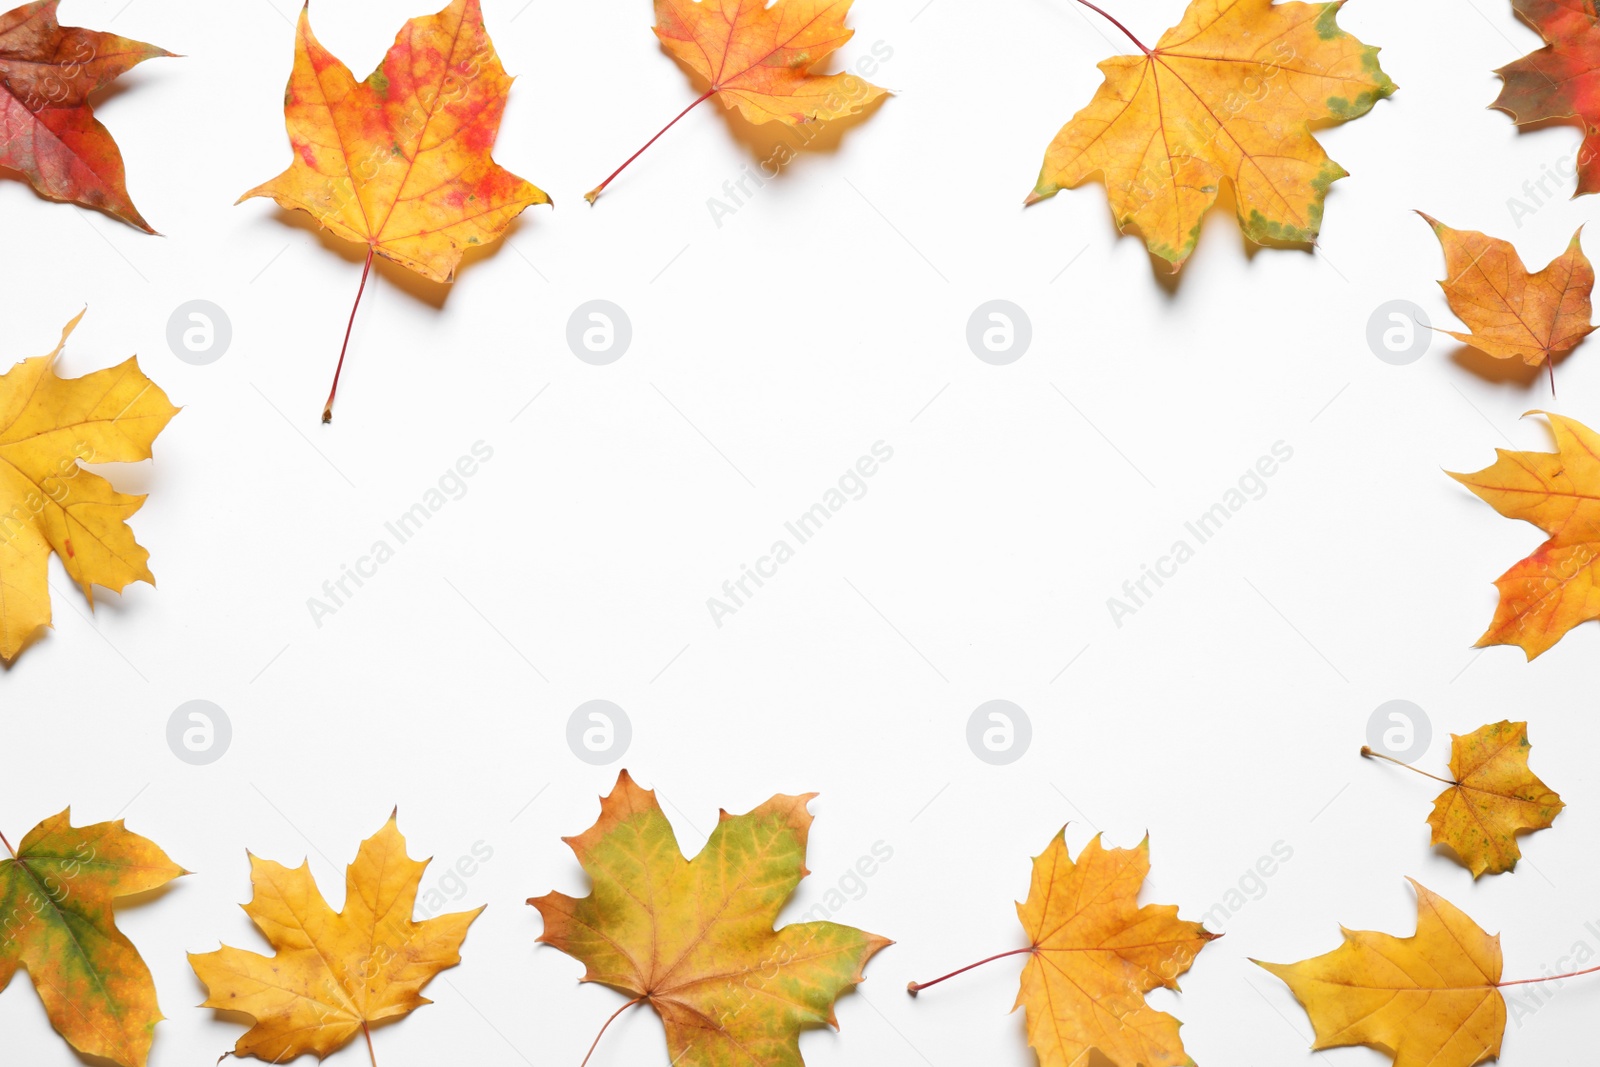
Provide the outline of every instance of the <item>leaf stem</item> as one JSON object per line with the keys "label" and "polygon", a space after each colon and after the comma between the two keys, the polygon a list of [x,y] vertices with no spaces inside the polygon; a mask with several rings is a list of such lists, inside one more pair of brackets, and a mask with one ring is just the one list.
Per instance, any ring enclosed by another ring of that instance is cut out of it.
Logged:
{"label": "leaf stem", "polygon": [[369,1026],[367,1022],[363,1020],[362,1027],[362,1031],[365,1038],[372,1067],[377,1067],[375,1053]]}
{"label": "leaf stem", "polygon": [[1553,400],[1556,395],[1556,387],[1554,375],[1553,355],[1547,354],[1546,360],[1552,394]]}
{"label": "leaf stem", "polygon": [[1121,22],[1106,11],[1089,0],[1078,0],[1078,2],[1096,12],[1109,21],[1125,34],[1147,57],[1153,53]]}
{"label": "leaf stem", "polygon": [[713,86],[689,105],[596,187],[584,196],[592,205],[607,186],[626,168],[657,140],[693,109],[711,97],[718,90]]}
{"label": "leaf stem", "polygon": [[947,980],[994,961],[1015,955],[1026,954],[1032,954],[1036,951],[1036,947],[1030,946],[1026,948],[1007,951],[991,956],[928,982],[912,982],[907,985],[907,992],[914,997],[922,990],[939,984]]}
{"label": "leaf stem", "polygon": [[9,842],[1,831],[0,833],[0,844],[3,844],[9,854],[14,858],[16,858],[16,853]]}
{"label": "leaf stem", "polygon": [[586,1067],[605,1032],[618,1017],[629,1009],[643,1002],[647,997],[641,996],[626,1003],[610,1016],[603,1025],[579,1067]]}
{"label": "leaf stem", "polygon": [[365,290],[375,254],[375,247],[370,246],[366,259],[357,296],[353,306],[332,385],[322,415],[323,424],[331,422],[332,410],[351,336],[355,319]]}
{"label": "leaf stem", "polygon": [[1565,980],[1596,973],[1600,973],[1600,966],[1560,975],[1555,975],[1537,978],[1503,982],[1497,983],[1496,988],[1501,988]]}
{"label": "leaf stem", "polygon": [[1412,772],[1453,787],[1458,787],[1461,783],[1431,774],[1401,761],[1375,751],[1364,745],[1361,750],[1361,755],[1367,758],[1383,760],[1404,768]]}

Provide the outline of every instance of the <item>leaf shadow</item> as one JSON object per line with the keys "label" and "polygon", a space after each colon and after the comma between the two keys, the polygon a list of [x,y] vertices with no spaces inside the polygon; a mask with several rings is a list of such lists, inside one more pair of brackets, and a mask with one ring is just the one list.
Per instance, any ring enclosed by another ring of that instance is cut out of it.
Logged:
{"label": "leaf shadow", "polygon": [[[41,203],[58,207],[75,207],[87,212],[95,213],[119,227],[123,227],[140,236],[160,238],[166,236],[159,232],[149,232],[104,208],[94,205],[71,200],[62,200],[44,194],[37,189],[25,172],[0,164],[0,180],[16,183],[28,191]],[[131,201],[133,191],[129,188],[128,194]]]}
{"label": "leaf shadow", "polygon": [[[354,300],[358,287],[361,269],[367,254],[364,246],[343,239],[322,225],[308,212],[273,204],[273,211],[279,222],[312,236],[327,250],[345,260],[353,267],[349,297]],[[395,288],[437,311],[443,310],[454,287],[454,282],[437,283],[378,254],[374,258],[373,273]],[[497,239],[486,245],[472,246],[466,249],[456,272],[458,276],[474,264],[495,257],[525,223],[525,212],[511,222]]]}
{"label": "leaf shadow", "polygon": [[118,897],[115,904],[115,911],[119,913],[148,906],[160,900],[173,891],[178,887],[180,879],[175,879],[165,884],[139,893]]}
{"label": "leaf shadow", "polygon": [[88,1067],[122,1067],[115,1059],[93,1055],[83,1052],[68,1044],[68,1049],[79,1063]]}
{"label": "leaf shadow", "polygon": [[[1253,265],[1257,257],[1266,251],[1297,251],[1312,255],[1317,254],[1314,243],[1282,241],[1270,239],[1258,242],[1246,235],[1234,185],[1231,181],[1224,180],[1220,184],[1216,200],[1206,211],[1200,220],[1201,230],[1194,252],[1181,269],[1175,271],[1169,261],[1149,249],[1147,240],[1137,225],[1130,224],[1125,230],[1118,230],[1114,218],[1106,217],[1113,238],[1136,240],[1143,244],[1156,282],[1164,297],[1170,302],[1179,296],[1185,275],[1193,268],[1189,265],[1206,240],[1206,231],[1223,228],[1220,219],[1227,218],[1242,251],[1247,265]],[[1096,176],[1102,184],[1105,176],[1101,174]]]}
{"label": "leaf shadow", "polygon": [[[760,163],[778,162],[779,170],[800,153],[837,154],[847,133],[874,115],[887,99],[887,94],[874,100],[855,113],[830,120],[793,126],[777,121],[759,124],[750,122],[735,108],[723,108],[723,114],[731,136],[739,143]],[[786,149],[793,154],[787,159],[778,161],[780,150]]]}
{"label": "leaf shadow", "polygon": [[[1519,359],[1494,357],[1470,345],[1457,343],[1447,357],[1458,366],[1488,383],[1515,388],[1523,392],[1531,392],[1542,382],[1548,382],[1550,371],[1544,365],[1532,366]],[[1577,350],[1571,350],[1551,355],[1550,362],[1557,370]]]}

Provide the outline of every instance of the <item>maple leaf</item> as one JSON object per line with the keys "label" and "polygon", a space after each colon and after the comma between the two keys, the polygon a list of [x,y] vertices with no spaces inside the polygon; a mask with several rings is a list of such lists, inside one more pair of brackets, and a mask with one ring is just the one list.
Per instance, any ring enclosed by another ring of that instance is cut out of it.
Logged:
{"label": "maple leaf", "polygon": [[[1062,832],[1035,861],[1028,900],[1016,909],[1030,945],[991,958],[1028,954],[1015,1007],[1024,1007],[1029,1042],[1043,1067],[1072,1067],[1092,1061],[1096,1052],[1117,1067],[1181,1067],[1192,1064],[1180,1041],[1178,1020],[1145,1004],[1144,995],[1157,988],[1178,989],[1177,977],[1189,970],[1200,951],[1216,937],[1200,924],[1179,920],[1176,906],[1138,904],[1137,898],[1150,869],[1148,838],[1135,849],[1105,849],[1098,834],[1073,861]],[[970,968],[907,988],[914,995]]]}
{"label": "maple leaf", "polygon": [[[479,0],[453,0],[441,13],[407,21],[379,68],[362,83],[312,35],[307,4],[299,19],[294,67],[285,98],[285,116],[295,159],[284,173],[239,198],[271,197],[283,208],[305,210],[340,238],[368,246],[358,304],[376,254],[440,283],[452,280],[466,249],[495,242],[524,208],[551,202],[544,192],[496,164],[489,154],[499,129],[511,83],[483,23]],[[322,419],[329,422],[338,373]]]}
{"label": "maple leaf", "polygon": [[35,826],[15,852],[1,834],[9,858],[0,861],[0,991],[6,987],[20,966],[28,971],[53,1026],[79,1052],[129,1067],[142,1067],[147,1061],[156,1024],[162,1019],[151,974],[132,943],[114,924],[113,901],[155,890],[187,872],[173,863],[153,842],[125,830],[122,820],[73,828],[68,810]]}
{"label": "maple leaf", "polygon": [[1451,780],[1441,779],[1364,746],[1362,755],[1392,762],[1450,786],[1437,798],[1428,821],[1433,830],[1432,844],[1449,846],[1477,879],[1485,873],[1503,873],[1513,870],[1521,855],[1516,835],[1549,827],[1564,806],[1558,795],[1532,773],[1528,762],[1530,748],[1526,723],[1504,721],[1482,727],[1467,736],[1452,735]]}
{"label": "maple leaf", "polygon": [[255,1023],[237,1042],[233,1053],[281,1064],[307,1052],[323,1059],[362,1033],[371,1047],[370,1024],[403,1017],[429,1001],[419,993],[439,972],[460,963],[459,950],[470,926],[483,909],[443,915],[417,923],[412,920],[419,883],[429,861],[411,861],[393,814],[384,827],[361,845],[354,863],[348,866],[344,910],[335,914],[320,894],[306,862],[294,870],[251,855],[253,898],[244,909],[277,952],[271,957],[225,946],[213,952],[188,956],[194,971],[209,990],[203,1006],[244,1013]]}
{"label": "maple leaf", "polygon": [[1497,451],[1497,462],[1477,473],[1450,475],[1505,516],[1531,522],[1550,535],[1547,541],[1494,582],[1501,595],[1494,618],[1476,647],[1508,643],[1523,648],[1529,661],[1543,654],[1577,623],[1600,618],[1600,476],[1600,435],[1574,420],[1546,412],[1528,412],[1548,418],[1558,447],[1557,453]]}
{"label": "maple leaf", "polygon": [[1286,983],[1311,1019],[1316,1037],[1314,1049],[1363,1045],[1392,1054],[1395,1067],[1471,1067],[1499,1056],[1506,1018],[1505,1000],[1500,991],[1502,964],[1499,936],[1490,936],[1452,904],[1412,881],[1418,900],[1418,918],[1415,936],[1401,938],[1378,932],[1344,930],[1344,945],[1323,956],[1289,965],[1256,962]]}
{"label": "maple leaf", "polygon": [[1149,49],[1097,5],[1078,0],[1108,18],[1140,48],[1142,55],[1117,57],[1099,64],[1105,78],[1091,103],[1063,127],[1049,147],[1029,205],[1102,175],[1119,231],[1138,230],[1151,252],[1179,270],[1195,247],[1204,215],[1216,200],[1224,180],[1232,184],[1244,233],[1255,243],[1314,243],[1320,229],[1328,187],[1348,173],[1324,153],[1311,128],[1358,118],[1397,88],[1379,66],[1377,52],[1342,30],[1335,20],[1342,3],[1274,3],[1270,0],[1193,0],[1181,22]]}
{"label": "maple leaf", "polygon": [[52,366],[83,313],[68,323],[54,352],[25,361],[0,376],[0,660],[12,662],[39,631],[52,624],[47,562],[53,551],[93,606],[95,584],[120,592],[133,581],[155,582],[147,564],[148,552],[137,543],[126,521],[142,507],[145,497],[118,494],[107,480],[82,468],[83,463],[132,462],[151,458],[151,444],[178,409],[139,369],[136,358],[74,380],[57,377]]}
{"label": "maple leaf", "polygon": [[556,891],[530,901],[546,925],[540,939],[585,964],[584,981],[604,984],[632,998],[625,1007],[647,1001],[662,1018],[673,1067],[725,1067],[759,1062],[764,1067],[803,1067],[797,1040],[803,1028],[837,1025],[832,1006],[840,994],[862,981],[866,962],[891,941],[831,922],[794,923],[774,931],[777,915],[807,872],[804,863],[811,818],[806,806],[813,796],[776,796],[744,816],[721,815],[701,854],[686,860],[653,792],[639,788],[625,770],[603,803],[599,820],[580,836],[565,839],[594,883],[593,895],[578,900]]}
{"label": "maple leaf", "polygon": [[616,176],[692,109],[714,96],[754,125],[775,121],[796,127],[856,115],[887,92],[852,74],[818,75],[810,70],[855,35],[843,25],[853,0],[774,0],[769,7],[767,0],[655,0],[657,24],[654,30],[664,49],[708,86],[704,92],[585,197],[592,204]]}
{"label": "maple leaf", "polygon": [[1600,191],[1600,19],[1593,0],[1513,0],[1514,11],[1547,42],[1547,46],[1496,71],[1504,85],[1492,107],[1508,113],[1519,127],[1552,120],[1578,120],[1586,134],[1574,165],[1577,175],[1576,195]]}
{"label": "maple leaf", "polygon": [[1573,237],[1565,253],[1536,274],[1529,274],[1515,248],[1508,242],[1473,231],[1457,231],[1420,212],[1433,229],[1445,252],[1448,278],[1440,282],[1452,310],[1472,331],[1468,334],[1445,330],[1449,335],[1498,359],[1519,358],[1532,367],[1544,363],[1553,371],[1552,355],[1570,350],[1591,332],[1591,295],[1595,280],[1593,267],[1581,248],[1581,228]]}
{"label": "maple leaf", "polygon": [[0,15],[0,166],[21,172],[42,196],[98,209],[149,232],[155,232],[136,209],[126,189],[124,162],[114,139],[93,114],[88,99],[96,91],[144,60],[173,55],[160,48],[107,33],[60,25],[57,19],[58,0],[37,0]]}

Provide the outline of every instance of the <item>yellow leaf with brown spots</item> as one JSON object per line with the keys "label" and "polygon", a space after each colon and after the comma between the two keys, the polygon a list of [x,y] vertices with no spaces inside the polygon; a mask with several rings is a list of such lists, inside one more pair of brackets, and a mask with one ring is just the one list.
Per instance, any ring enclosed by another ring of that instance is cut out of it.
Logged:
{"label": "yellow leaf with brown spots", "polygon": [[1529,766],[1530,745],[1526,723],[1503,722],[1484,726],[1467,736],[1453,735],[1450,770],[1457,784],[1438,796],[1428,822],[1433,829],[1433,843],[1448,845],[1477,878],[1485,873],[1511,872],[1521,855],[1516,835],[1549,827],[1565,806],[1558,795],[1533,774]]}

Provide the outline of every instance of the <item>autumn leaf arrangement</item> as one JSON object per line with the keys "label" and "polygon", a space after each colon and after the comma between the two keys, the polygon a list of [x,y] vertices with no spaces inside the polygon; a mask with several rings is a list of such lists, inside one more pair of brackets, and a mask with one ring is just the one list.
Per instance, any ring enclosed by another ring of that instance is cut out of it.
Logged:
{"label": "autumn leaf arrangement", "polygon": [[[1194,0],[1181,22],[1149,49],[1100,6],[1083,0],[1062,0],[1084,4],[1128,36],[1141,53],[1103,63],[1106,83],[1051,144],[1029,204],[1103,174],[1118,228],[1140,232],[1155,255],[1180,268],[1223,181],[1233,183],[1246,236],[1260,243],[1307,243],[1319,232],[1327,186],[1345,174],[1319,147],[1311,127],[1357,118],[1395,90],[1371,49],[1336,26],[1337,5],[1241,0]],[[527,207],[552,204],[547,193],[497,164],[491,156],[512,84],[494,48],[478,0],[451,0],[440,12],[407,21],[377,69],[361,82],[314,36],[308,4],[300,15],[283,111],[293,158],[287,170],[239,198],[269,197],[286,210],[307,212],[337,238],[367,247],[321,418],[330,422],[361,304],[378,257],[440,284],[452,282],[468,251],[495,244]],[[851,0],[655,0],[657,42],[704,90],[587,196],[591,203],[646,149],[693,109],[713,98],[749,124],[777,123],[801,130],[864,114],[887,94],[858,75],[815,72],[855,32],[845,26]],[[44,195],[94,206],[149,230],[127,195],[118,148],[90,112],[88,96],[140,61],[170,53],[113,35],[59,26],[56,0],[37,0],[0,17],[0,76],[10,138],[0,148],[0,165],[21,170]],[[8,526],[0,570],[0,660],[10,663],[49,619],[40,561],[50,552],[75,561],[88,533],[101,542],[107,514],[78,498],[54,508],[40,478],[26,476],[0,486],[0,503],[35,521]],[[93,561],[73,565],[74,575],[90,594],[95,582],[119,590],[130,580],[152,581],[140,550],[103,574]],[[0,407],[25,395],[26,382],[15,373],[0,380]],[[1143,150],[1157,130],[1180,131],[1156,160]],[[1269,144],[1260,137],[1266,115],[1287,139]],[[142,432],[155,421],[142,415],[121,419]],[[124,520],[137,505],[118,500]],[[74,488],[98,484],[72,476]]]}
{"label": "autumn leaf arrangement", "polygon": [[[1504,980],[1499,936],[1490,936],[1458,907],[1412,880],[1419,910],[1415,934],[1403,938],[1379,932],[1343,930],[1344,943],[1329,953],[1294,964],[1258,964],[1285,982],[1308,1014],[1315,1030],[1315,1049],[1365,1045],[1391,1055],[1397,1067],[1426,1064],[1436,1067],[1471,1067],[1500,1056],[1507,1014],[1505,989],[1560,981],[1600,971],[1596,968],[1519,980]],[[1443,847],[1477,878],[1513,871],[1521,855],[1516,836],[1550,827],[1564,805],[1558,796],[1529,767],[1530,744],[1526,724],[1503,721],[1453,739],[1449,779],[1434,775],[1364,747],[1361,755],[1398,764],[1445,785],[1428,819],[1434,844]]]}
{"label": "autumn leaf arrangement", "polygon": [[[1027,204],[1102,179],[1115,224],[1177,272],[1195,250],[1202,219],[1231,184],[1243,235],[1257,244],[1309,244],[1319,236],[1328,188],[1347,174],[1319,145],[1314,130],[1361,117],[1396,90],[1371,48],[1337,26],[1338,3],[1198,0],[1150,47],[1098,4],[1074,0],[1111,22],[1139,51],[1105,61],[1095,97],[1054,136]],[[623,772],[591,829],[567,840],[593,889],[582,899],[555,891],[529,900],[544,922],[540,939],[584,965],[583,981],[609,987],[624,999],[599,1030],[637,1006],[661,1018],[669,1063],[698,1067],[744,1062],[800,1067],[799,1034],[836,1023],[834,1002],[858,984],[888,939],[828,921],[775,925],[806,872],[811,796],[776,796],[743,816],[724,813],[700,853],[686,858],[655,796]],[[491,158],[511,84],[485,27],[479,0],[453,0],[438,14],[409,20],[379,67],[361,83],[317,41],[302,10],[284,110],[294,158],[286,171],[240,198],[268,197],[367,251],[322,417],[329,422],[363,294],[379,256],[438,284],[452,281],[468,251],[498,242],[522,212],[551,198]],[[212,1008],[250,1017],[232,1052],[276,1063],[362,1043],[376,1064],[373,1027],[425,1006],[424,988],[453,965],[480,910],[415,920],[422,874],[392,816],[348,867],[343,910],[333,912],[309,872],[250,856],[250,916],[274,955],[226,947],[189,957]],[[53,553],[86,593],[154,579],[126,521],[143,505],[83,465],[144,459],[176,409],[133,361],[77,379],[55,375],[60,348],[0,374],[0,646],[9,662],[51,621],[45,570]],[[1015,1002],[1042,1067],[1106,1060],[1119,1067],[1187,1065],[1178,1020],[1144,999],[1177,983],[1216,936],[1169,905],[1138,903],[1150,871],[1150,844],[1110,849],[1096,836],[1074,858],[1060,832],[1035,859],[1027,899],[1016,909],[1026,944],[907,989],[916,996],[982,964],[1024,956]],[[114,901],[156,891],[187,872],[119,822],[73,828],[67,812],[41,823],[0,859],[0,989],[25,968],[58,1032],[78,1051],[130,1067],[145,1065],[160,1012],[149,970],[114,921]],[[1287,984],[1313,1021],[1319,1048],[1364,1044],[1392,1055],[1398,1067],[1469,1067],[1500,1055],[1508,987],[1571,977],[1504,980],[1499,943],[1453,904],[1415,883],[1419,921],[1412,937],[1348,930],[1337,950],[1296,964],[1260,964]],[[853,75],[812,72],[850,37],[847,0],[656,0],[656,37],[704,90],[585,197],[592,203],[672,126],[713,98],[747,122],[805,126],[863,115],[887,92]],[[0,16],[0,69],[10,138],[0,145],[0,165],[21,172],[43,196],[93,207],[149,231],[128,195],[120,152],[87,103],[93,92],[162,49],[111,35],[59,26],[56,0],[40,0]],[[1600,439],[1578,421],[1550,414],[1556,453],[1503,452],[1489,469],[1455,477],[1502,514],[1539,524],[1549,539],[1499,580],[1500,606],[1480,644],[1517,644],[1532,660],[1579,622],[1600,618]],[[1591,333],[1593,270],[1576,235],[1561,257],[1531,273],[1510,243],[1426,217],[1446,256],[1445,298],[1468,329],[1451,335],[1491,356],[1547,368]],[[1521,835],[1552,827],[1564,804],[1530,769],[1527,724],[1502,721],[1454,739],[1448,777],[1409,767],[1444,786],[1428,819],[1433,839],[1477,878],[1515,869]],[[1549,45],[1504,69],[1500,106],[1520,124],[1578,118],[1586,128],[1577,191],[1600,192],[1600,26],[1588,0],[1513,0]]]}
{"label": "autumn leaf arrangement", "polygon": [[[828,921],[773,925],[804,875],[813,796],[776,796],[743,816],[723,814],[699,856],[685,859],[653,792],[640,788],[624,770],[591,829],[568,841],[595,889],[582,899],[555,892],[529,900],[545,921],[540,940],[586,964],[585,981],[605,984],[632,998],[613,1015],[647,1002],[662,1018],[673,1063],[698,1067],[744,1062],[800,1067],[799,1034],[806,1029],[835,1024],[833,1001],[863,980],[867,962],[890,943],[887,939]],[[343,910],[328,906],[305,863],[294,869],[250,855],[252,898],[244,909],[274,954],[226,947],[188,957],[207,993],[203,1006],[250,1020],[231,1054],[281,1064],[307,1053],[323,1059],[360,1038],[375,1065],[374,1025],[403,1018],[429,1001],[421,993],[439,973],[460,963],[462,943],[481,909],[414,920],[425,862],[412,860],[393,814],[361,847],[347,871]],[[0,859],[0,991],[20,967],[27,969],[57,1031],[79,1052],[129,1067],[145,1067],[161,1014],[149,968],[113,922],[112,901],[155,890],[185,873],[153,843],[126,831],[120,822],[73,828],[66,812],[36,827]]]}
{"label": "autumn leaf arrangement", "polygon": [[[566,840],[593,888],[582,898],[555,891],[528,900],[544,922],[539,939],[584,965],[583,982],[607,986],[626,999],[599,1026],[590,1057],[613,1021],[634,1007],[648,1006],[664,1024],[667,1062],[692,1067],[743,1063],[803,1067],[798,1038],[807,1029],[837,1025],[833,1004],[864,979],[869,962],[890,940],[830,921],[776,922],[805,875],[813,795],[777,795],[742,816],[723,813],[698,855],[686,858],[655,795],[623,770],[590,829]],[[372,1028],[429,1004],[422,992],[442,971],[460,964],[463,941],[483,909],[415,918],[426,862],[411,859],[393,813],[348,866],[342,910],[329,907],[305,863],[294,869],[250,855],[251,900],[243,908],[274,954],[226,947],[188,957],[208,996],[202,1005],[250,1021],[231,1054],[279,1064],[308,1053],[323,1059],[359,1039],[373,1064],[379,1062]],[[1131,849],[1106,848],[1097,835],[1074,858],[1061,831],[1034,860],[1030,890],[1016,912],[1027,943],[930,981],[909,983],[913,997],[984,964],[1025,955],[1016,1001],[1040,1064],[1058,1067],[1102,1058],[1118,1067],[1190,1065],[1177,1019],[1144,1000],[1155,989],[1179,990],[1178,980],[1217,936],[1168,905],[1138,903],[1150,871],[1149,840]],[[113,920],[112,901],[158,889],[186,872],[119,822],[75,828],[65,812],[40,824],[0,861],[0,991],[20,968],[28,971],[55,1027],[76,1050],[129,1067],[144,1067],[161,1014],[149,970]],[[1398,1066],[1470,1067],[1498,1054],[1506,1016],[1504,989],[1590,973],[1503,980],[1498,942],[1444,899],[1417,885],[1419,922],[1413,938],[1350,931],[1335,952],[1292,965],[1260,964],[1287,983],[1314,1021],[1319,1048],[1363,1044],[1391,1052]],[[1453,739],[1449,779],[1409,768],[1444,785],[1428,820],[1434,837],[1476,877],[1513,871],[1520,856],[1516,836],[1551,826],[1564,804],[1530,769],[1527,724],[1501,722]]]}

